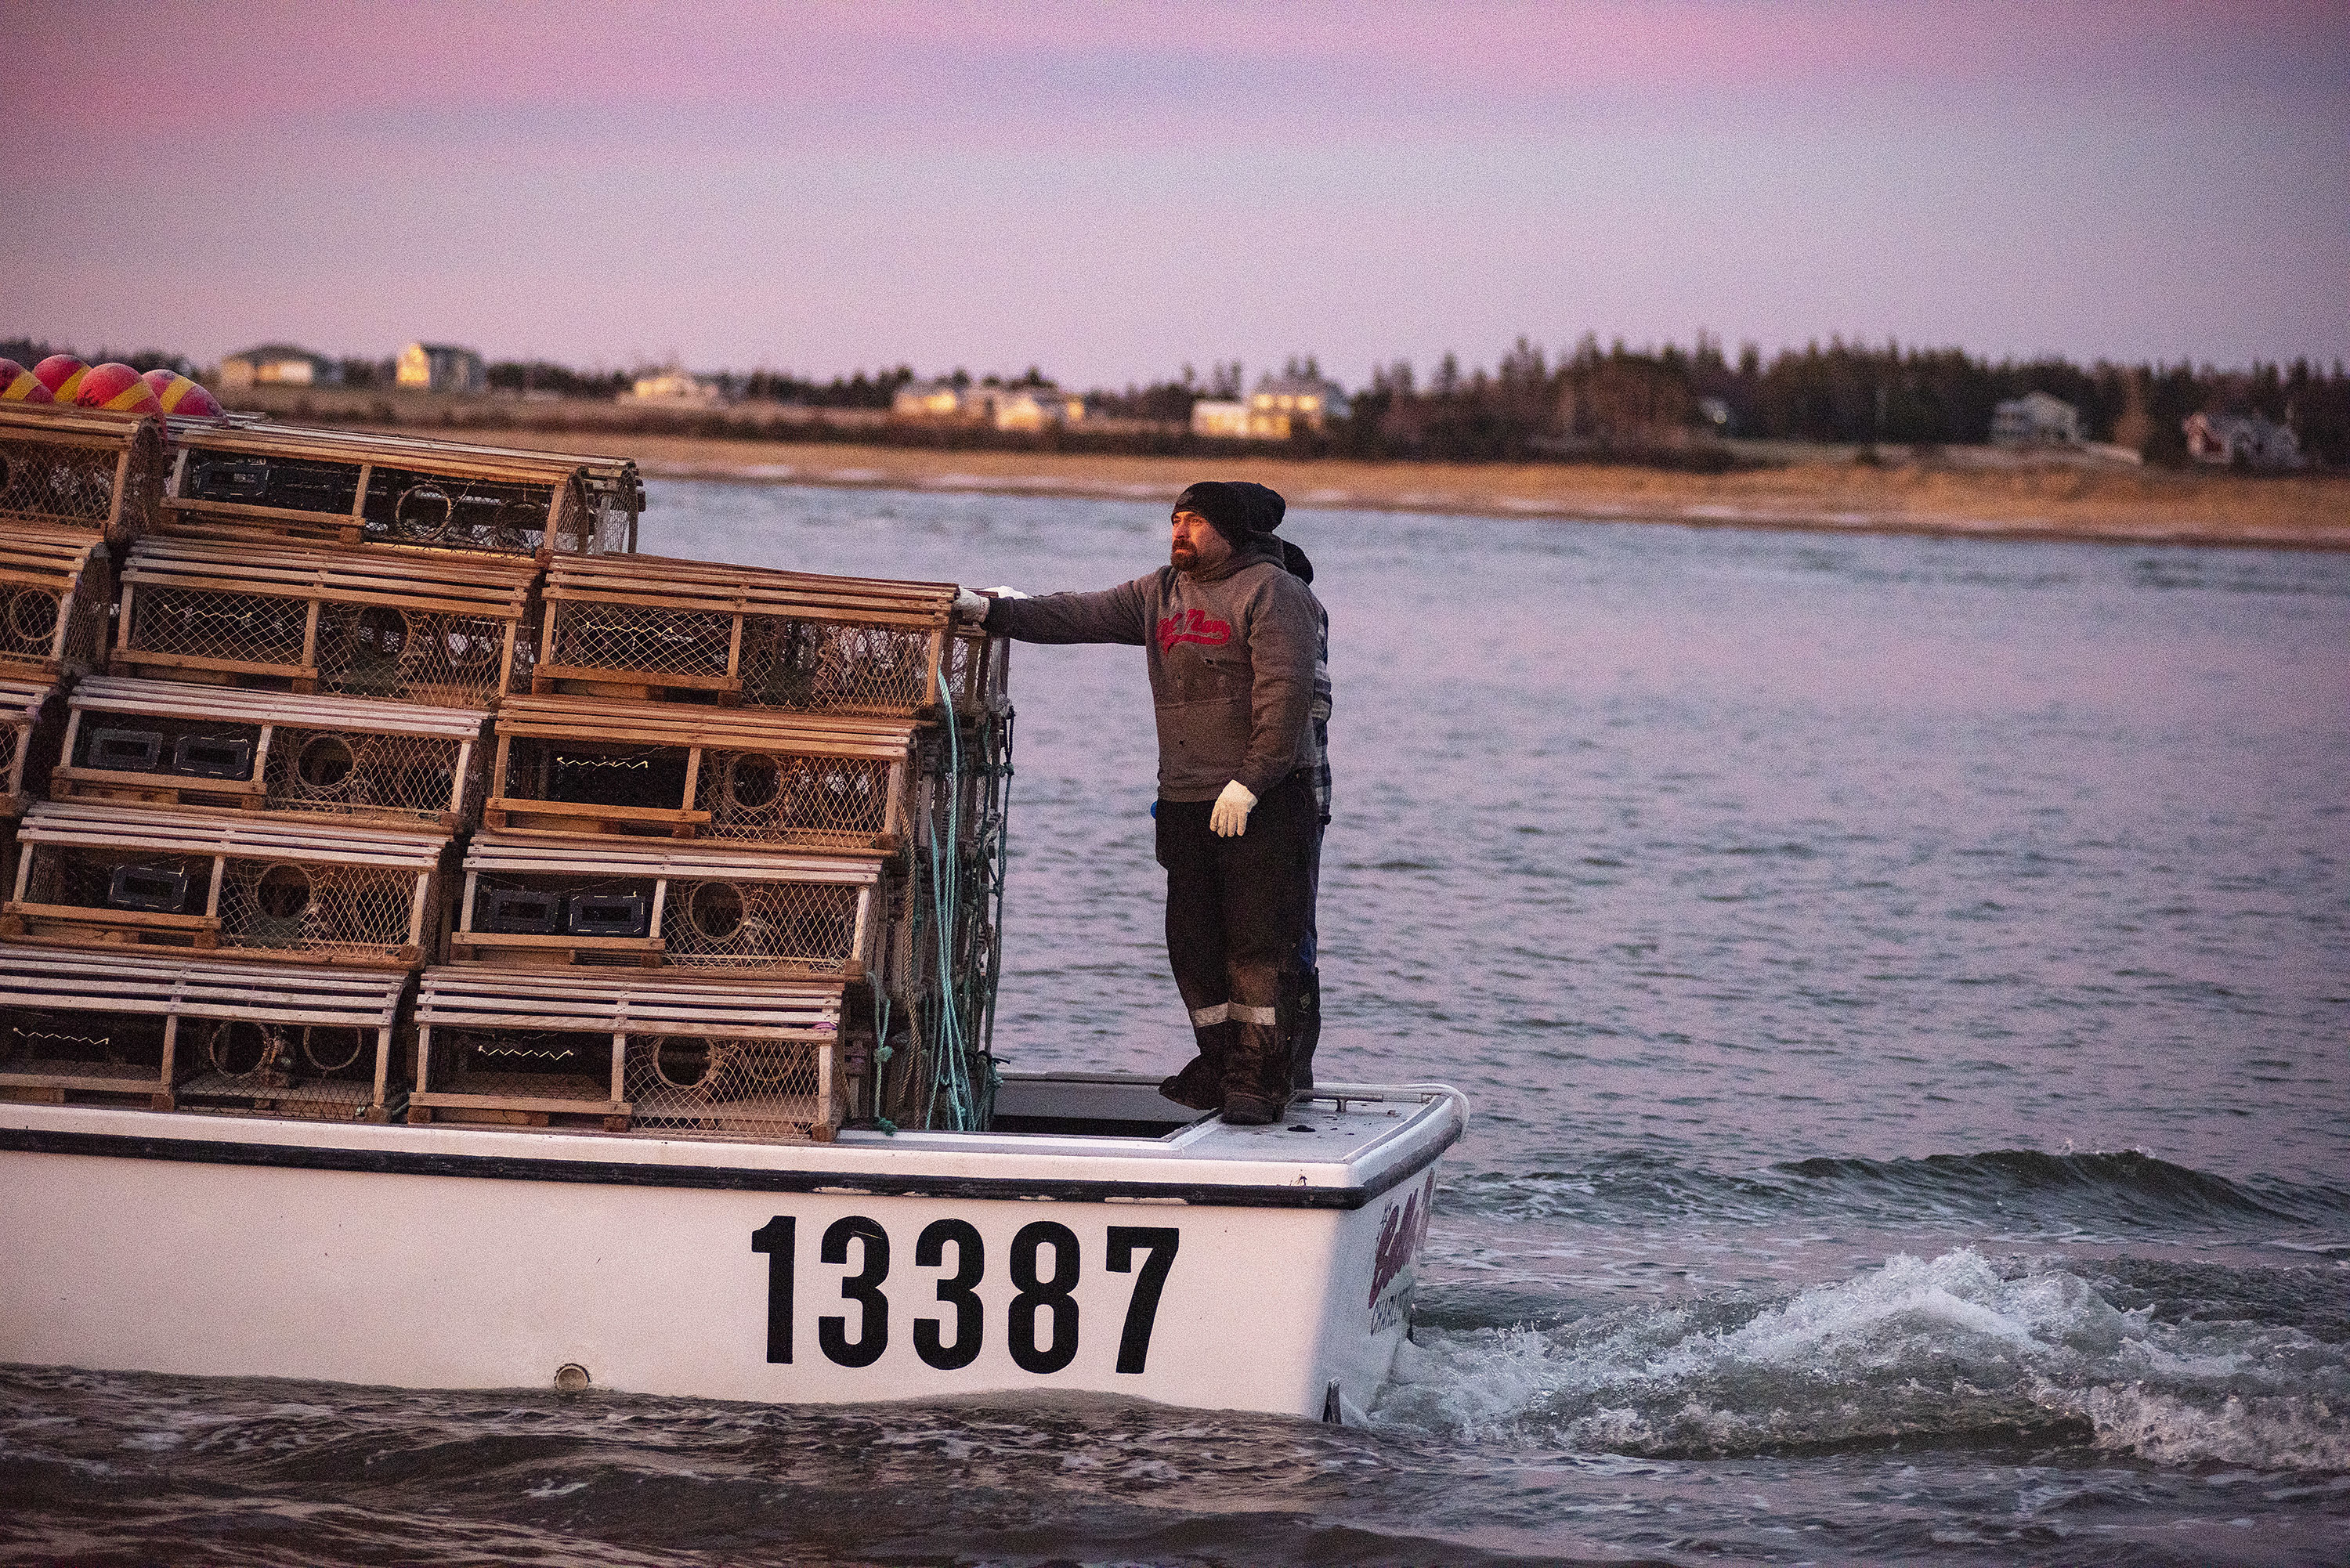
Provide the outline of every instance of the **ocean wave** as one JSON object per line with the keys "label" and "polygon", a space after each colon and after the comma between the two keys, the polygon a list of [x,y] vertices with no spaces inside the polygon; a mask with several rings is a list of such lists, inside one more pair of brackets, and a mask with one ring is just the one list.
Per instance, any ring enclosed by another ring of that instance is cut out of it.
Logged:
{"label": "ocean wave", "polygon": [[2350,1220],[2350,1193],[2333,1187],[2262,1179],[2237,1181],[2134,1151],[2078,1153],[2011,1149],[1898,1159],[1812,1158],[1734,1173],[1715,1172],[1638,1151],[1603,1156],[1582,1169],[1466,1172],[1446,1181],[1442,1207],[1502,1220],[1582,1220],[1607,1223],[1669,1219],[1761,1221],[1797,1216],[1864,1218],[1895,1223],[1958,1220],[2068,1235],[2165,1228],[2324,1227],[2336,1235]]}
{"label": "ocean wave", "polygon": [[1668,1458],[1966,1446],[2088,1449],[2162,1464],[2210,1462],[2284,1471],[2350,1471],[2350,1340],[2271,1320],[2173,1315],[2142,1290],[2143,1304],[2119,1305],[2083,1276],[2056,1267],[2008,1273],[1970,1248],[1927,1260],[1898,1254],[1863,1275],[1769,1301],[1743,1295],[1607,1313],[1554,1328],[1417,1329],[1374,1413],[1380,1423],[1491,1442]]}

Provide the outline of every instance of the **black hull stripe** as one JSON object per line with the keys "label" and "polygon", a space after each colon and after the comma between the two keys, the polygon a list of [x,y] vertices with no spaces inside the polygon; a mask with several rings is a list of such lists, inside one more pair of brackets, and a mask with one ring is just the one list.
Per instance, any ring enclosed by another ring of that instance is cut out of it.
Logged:
{"label": "black hull stripe", "polygon": [[914,1176],[629,1163],[224,1142],[28,1129],[0,1129],[0,1150],[297,1169],[678,1189],[996,1200],[1054,1200],[1079,1202],[1151,1200],[1204,1207],[1357,1210],[1432,1166],[1452,1139],[1435,1144],[1362,1186],[1341,1188],[1223,1185],[1211,1183]]}

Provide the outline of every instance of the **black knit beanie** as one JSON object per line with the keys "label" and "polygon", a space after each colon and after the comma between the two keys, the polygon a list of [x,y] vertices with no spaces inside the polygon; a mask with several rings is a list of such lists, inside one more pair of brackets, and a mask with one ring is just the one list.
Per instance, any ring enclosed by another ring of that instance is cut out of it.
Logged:
{"label": "black knit beanie", "polygon": [[1285,515],[1285,501],[1271,488],[1250,482],[1203,481],[1186,487],[1174,502],[1174,512],[1191,511],[1205,518],[1227,541],[1238,545],[1255,536],[1271,534]]}

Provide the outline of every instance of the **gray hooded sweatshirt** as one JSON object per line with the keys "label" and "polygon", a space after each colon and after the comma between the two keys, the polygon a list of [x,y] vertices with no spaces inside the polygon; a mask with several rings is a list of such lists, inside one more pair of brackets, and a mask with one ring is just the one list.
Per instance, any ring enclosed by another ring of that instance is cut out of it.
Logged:
{"label": "gray hooded sweatshirt", "polygon": [[1190,577],[1170,567],[1106,590],[993,601],[984,625],[988,633],[1038,643],[1127,643],[1145,647],[1159,742],[1159,797],[1169,802],[1212,801],[1229,781],[1237,780],[1260,798],[1308,759],[1308,722],[1323,613],[1310,587],[1282,566],[1273,548],[1253,539],[1212,572]]}

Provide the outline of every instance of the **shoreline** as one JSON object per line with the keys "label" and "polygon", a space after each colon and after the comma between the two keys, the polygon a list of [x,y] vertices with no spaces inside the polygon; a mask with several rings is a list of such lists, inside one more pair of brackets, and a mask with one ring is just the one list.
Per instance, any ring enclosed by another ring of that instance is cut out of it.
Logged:
{"label": "shoreline", "polygon": [[1875,466],[1823,454],[1780,466],[1709,474],[1595,463],[1494,464],[1249,457],[1232,460],[890,446],[638,433],[607,439],[594,431],[387,429],[390,433],[429,434],[634,458],[648,478],[1165,502],[1202,473],[1228,468],[1278,489],[1295,511],[1371,510],[1535,520],[1668,523],[1686,526],[2002,539],[2350,551],[2350,475],[2262,476],[2159,470],[2066,457],[2020,461],[1982,454],[1926,462],[1892,457]]}

